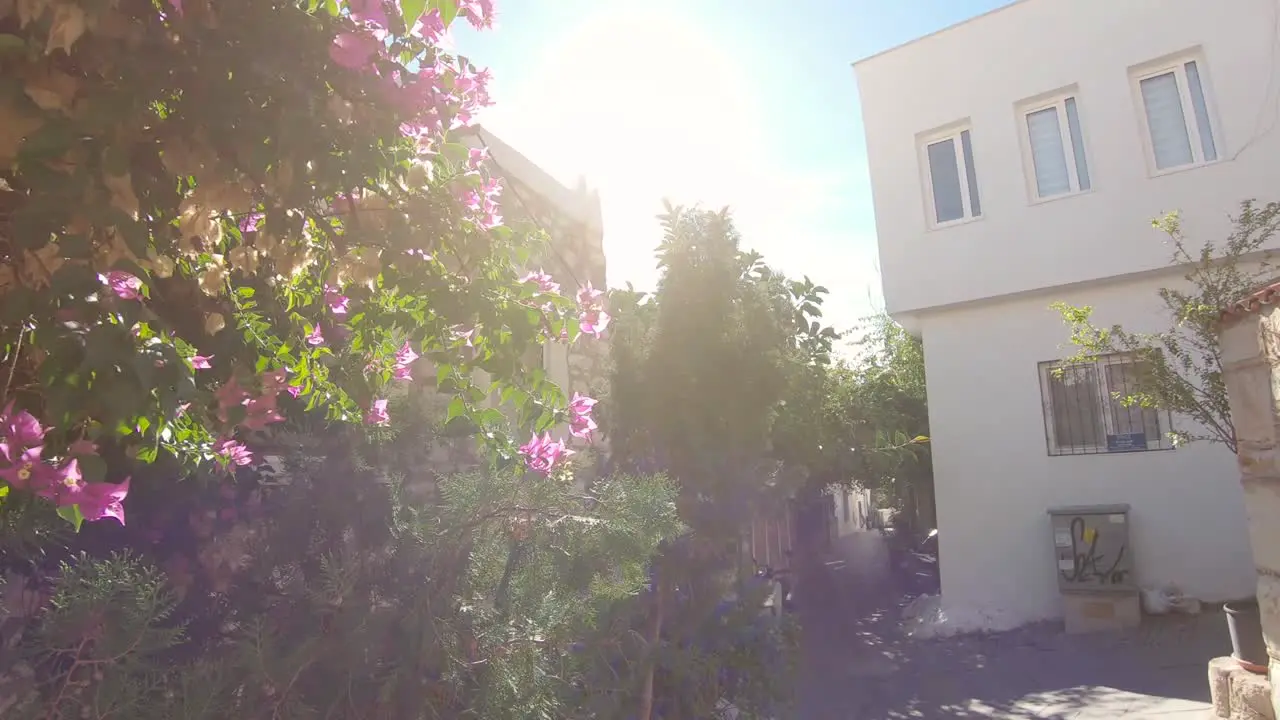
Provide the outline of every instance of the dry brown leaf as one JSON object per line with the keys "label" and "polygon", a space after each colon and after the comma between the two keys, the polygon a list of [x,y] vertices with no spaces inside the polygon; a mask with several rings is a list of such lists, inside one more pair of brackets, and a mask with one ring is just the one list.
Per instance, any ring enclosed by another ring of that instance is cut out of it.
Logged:
{"label": "dry brown leaf", "polygon": [[214,335],[224,329],[226,325],[225,318],[219,313],[211,313],[206,316],[204,329],[207,334]]}
{"label": "dry brown leaf", "polygon": [[202,181],[192,193],[191,199],[198,204],[219,210],[228,211],[234,215],[244,214],[250,211],[254,206],[252,195],[239,183],[232,181],[220,181],[210,178]]}
{"label": "dry brown leaf", "polygon": [[119,10],[112,8],[104,11],[97,15],[92,22],[92,29],[95,34],[112,39],[122,39],[132,34],[137,27],[129,17]]}
{"label": "dry brown leaf", "polygon": [[23,261],[18,271],[20,282],[25,286],[36,290],[41,289],[49,285],[52,274],[58,270],[64,262],[56,242],[50,242],[36,252],[29,250],[23,251]]}
{"label": "dry brown leaf", "polygon": [[139,212],[139,201],[132,187],[131,177],[129,173],[118,176],[104,174],[103,179],[104,184],[112,194],[111,205],[123,211],[133,219],[137,219]]}
{"label": "dry brown leaf", "polygon": [[213,170],[216,165],[216,157],[198,136],[194,140],[181,137],[169,137],[164,142],[161,158],[166,169],[175,175],[181,177],[194,176],[199,177]]}
{"label": "dry brown leaf", "polygon": [[139,258],[130,250],[122,235],[113,227],[107,229],[106,240],[97,246],[95,258],[95,265],[100,271],[105,271],[115,267],[120,260],[128,260],[135,263],[139,262]]}
{"label": "dry brown leaf", "polygon": [[20,113],[7,103],[0,101],[0,167],[6,166],[14,160],[22,143],[26,138],[43,124],[43,120]]}
{"label": "dry brown leaf", "polygon": [[[217,245],[221,239],[221,225],[212,219],[209,208],[200,204],[192,197],[187,197],[179,204],[179,228],[181,235],[180,244],[186,254],[196,254]],[[201,247],[192,244],[192,238],[199,238]]]}
{"label": "dry brown leaf", "polygon": [[65,232],[72,235],[85,234],[91,230],[91,224],[87,217],[81,214],[77,213],[73,215],[71,220],[65,228]]}
{"label": "dry brown leaf", "polygon": [[79,87],[79,80],[65,73],[51,69],[36,76],[28,79],[24,86],[24,92],[40,108],[47,111],[55,110],[65,112],[70,110]]}
{"label": "dry brown leaf", "polygon": [[29,23],[38,19],[44,14],[49,4],[49,0],[16,0],[16,7],[21,27],[25,28]]}
{"label": "dry brown leaf", "polygon": [[56,6],[45,54],[50,54],[56,49],[61,48],[69,55],[74,44],[85,32],[87,25],[87,18],[85,12],[79,5],[68,3],[61,3]]}

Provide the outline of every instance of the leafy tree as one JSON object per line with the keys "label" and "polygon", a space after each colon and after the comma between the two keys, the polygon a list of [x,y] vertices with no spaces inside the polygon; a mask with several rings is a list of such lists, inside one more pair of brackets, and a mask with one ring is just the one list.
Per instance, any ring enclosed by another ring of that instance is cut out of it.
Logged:
{"label": "leafy tree", "polygon": [[1173,250],[1170,264],[1185,269],[1183,286],[1158,290],[1170,323],[1167,329],[1152,333],[1129,331],[1118,325],[1107,327],[1094,325],[1091,306],[1076,307],[1060,302],[1053,305],[1071,330],[1071,340],[1079,351],[1064,362],[1084,362],[1097,355],[1128,352],[1135,360],[1135,385],[1133,391],[1119,398],[1126,406],[1163,409],[1193,419],[1194,425],[1172,429],[1169,434],[1175,445],[1197,440],[1221,443],[1236,453],[1236,441],[1222,370],[1217,330],[1222,310],[1275,277],[1266,248],[1280,226],[1280,203],[1257,204],[1247,199],[1233,221],[1233,228],[1223,244],[1208,239],[1198,250],[1189,247],[1176,213],[1154,221],[1152,225],[1168,234]]}
{"label": "leafy tree", "polygon": [[922,344],[884,313],[864,319],[851,357],[832,364],[813,367],[794,389],[787,407],[795,407],[796,424],[783,427],[794,435],[805,439],[801,450],[793,454],[790,461],[805,468],[809,486],[814,490],[831,486],[857,486],[877,491],[895,503],[906,501],[912,488],[933,482],[928,445],[928,424]]}
{"label": "leafy tree", "polygon": [[724,698],[752,718],[776,715],[786,692],[787,629],[753,633],[760,596],[743,591],[738,604],[722,605],[737,569],[739,533],[759,508],[787,493],[788,459],[803,451],[802,417],[792,414],[791,392],[813,380],[809,370],[826,363],[834,333],[815,322],[825,290],[809,281],[790,281],[767,267],[758,255],[743,251],[728,213],[668,206],[661,219],[665,233],[657,254],[662,277],[652,298],[616,294],[612,303],[623,310],[613,349],[615,361],[606,425],[616,461],[624,468],[664,471],[680,484],[679,513],[691,531],[678,542],[669,544],[654,568],[653,588],[633,623],[648,643],[647,661],[640,666],[639,716],[710,717]]}

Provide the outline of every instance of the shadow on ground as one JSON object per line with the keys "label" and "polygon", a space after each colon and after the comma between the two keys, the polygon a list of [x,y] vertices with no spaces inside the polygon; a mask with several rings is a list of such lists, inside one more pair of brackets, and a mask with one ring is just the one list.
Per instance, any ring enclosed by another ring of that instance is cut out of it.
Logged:
{"label": "shadow on ground", "polygon": [[1058,623],[1040,624],[1005,633],[922,640],[905,636],[899,614],[908,599],[899,594],[873,552],[851,560],[816,566],[805,573],[797,600],[804,632],[798,720],[867,720],[912,718],[1158,718],[1165,720],[1206,717],[1208,698],[1206,663],[1212,657],[1230,652],[1223,619],[1215,613],[1192,617],[1148,618],[1137,632],[1067,637]]}

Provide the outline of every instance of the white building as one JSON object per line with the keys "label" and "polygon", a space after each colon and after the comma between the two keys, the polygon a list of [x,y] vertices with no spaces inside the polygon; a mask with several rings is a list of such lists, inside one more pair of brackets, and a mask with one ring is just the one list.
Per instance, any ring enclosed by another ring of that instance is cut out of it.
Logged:
{"label": "white building", "polygon": [[880,512],[874,505],[871,492],[865,488],[850,489],[843,486],[832,490],[834,520],[833,525],[834,532],[837,537],[843,537],[858,532],[872,529],[882,524]]}
{"label": "white building", "polygon": [[855,63],[866,134],[887,310],[925,343],[944,604],[951,621],[962,627],[1002,628],[1062,614],[1047,507],[1123,503],[1131,505],[1130,549],[1140,586],[1175,583],[1191,596],[1212,601],[1252,596],[1255,580],[1237,468],[1229,450],[1202,443],[1171,450],[1163,430],[1186,419],[1121,407],[1108,396],[1127,377],[1124,364],[1101,363],[1070,384],[1048,374],[1053,361],[1073,354],[1065,327],[1050,302],[1093,305],[1097,322],[1148,331],[1168,327],[1156,291],[1181,277],[1168,269],[1170,249],[1150,220],[1180,209],[1185,231],[1194,244],[1227,236],[1230,215],[1242,199],[1280,200],[1280,120],[1276,9],[1274,0],[1024,0]]}

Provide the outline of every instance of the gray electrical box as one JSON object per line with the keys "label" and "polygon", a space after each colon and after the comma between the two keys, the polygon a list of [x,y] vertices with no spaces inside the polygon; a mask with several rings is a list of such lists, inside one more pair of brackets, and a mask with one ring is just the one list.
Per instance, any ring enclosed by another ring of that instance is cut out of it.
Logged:
{"label": "gray electrical box", "polygon": [[1049,509],[1059,589],[1062,593],[1135,592],[1137,588],[1133,568],[1133,557],[1129,542],[1129,506],[1124,504],[1111,505],[1058,507]]}

